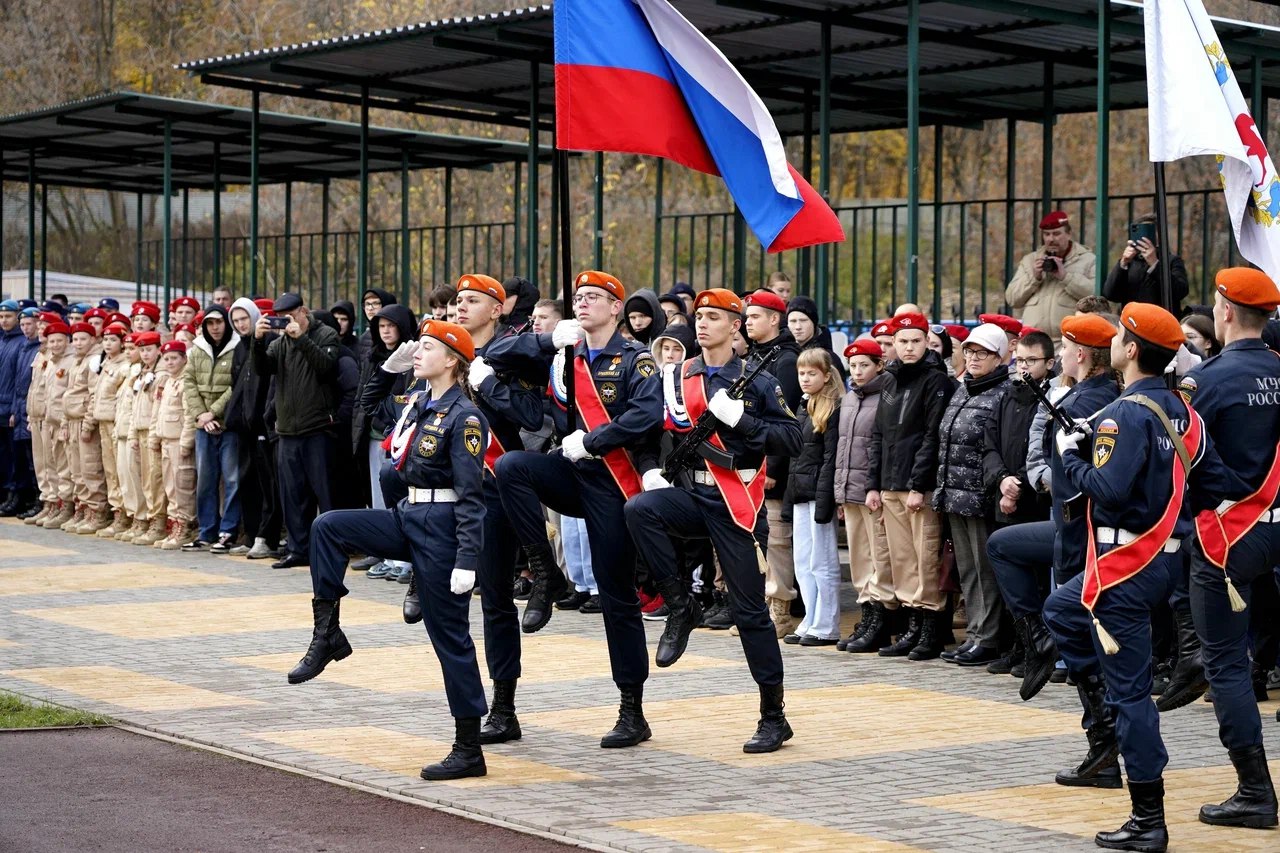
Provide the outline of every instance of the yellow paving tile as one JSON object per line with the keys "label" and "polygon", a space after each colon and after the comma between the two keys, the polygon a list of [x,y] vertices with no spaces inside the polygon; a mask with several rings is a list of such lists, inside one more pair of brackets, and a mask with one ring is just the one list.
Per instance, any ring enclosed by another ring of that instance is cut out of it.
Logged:
{"label": "yellow paving tile", "polygon": [[7,640],[3,638],[0,638],[0,648],[12,647],[16,647],[20,645],[20,644],[13,641]]}
{"label": "yellow paving tile", "polygon": [[59,667],[7,670],[5,674],[30,682],[134,710],[152,712],[257,705],[263,704],[255,700],[210,691],[125,669],[107,666]]}
{"label": "yellow paving tile", "polygon": [[[256,739],[417,778],[423,766],[440,760],[451,750],[451,744],[383,728],[368,726],[264,732],[248,735]],[[500,754],[491,749],[485,752],[488,775],[484,777],[450,781],[443,784],[466,788],[529,785],[593,780],[595,777],[557,767]]]}
{"label": "yellow paving tile", "polygon": [[[440,667],[429,644],[423,636],[420,644],[365,649],[358,647],[349,659],[329,665],[322,677],[348,686],[387,693],[434,691],[443,689]],[[603,640],[545,634],[521,637],[522,656],[522,683],[548,683],[610,676],[607,646]],[[230,658],[232,663],[285,673],[297,664],[298,653],[292,653]],[[680,660],[680,668],[689,670],[741,666],[733,661],[687,654]],[[481,672],[486,666],[482,639],[475,637]]]}
{"label": "yellow paving tile", "polygon": [[[17,611],[23,615],[133,639],[153,639],[284,630],[310,629],[313,624],[310,594],[204,599],[197,603],[157,602],[48,608]],[[378,604],[348,597],[342,604],[341,621],[345,625],[387,624],[402,621],[400,605]]]}
{"label": "yellow paving tile", "polygon": [[191,570],[141,562],[116,563],[38,568],[0,569],[0,597],[7,596],[164,587],[197,586],[242,583],[238,579]]}
{"label": "yellow paving tile", "polygon": [[[707,698],[646,702],[643,710],[654,732],[653,747],[734,765],[763,766],[859,757],[866,755],[1061,735],[1079,731],[1078,715],[881,684],[869,684],[793,691],[786,693],[786,714],[797,736],[780,751],[765,755],[745,755],[740,745],[752,735],[759,717],[757,693],[716,697],[716,726],[708,727],[705,722]],[[521,714],[523,724],[568,731],[585,736],[597,736],[615,717],[616,707],[594,707],[551,712]],[[884,720],[894,720],[894,726],[885,728]]]}
{"label": "yellow paving tile", "polygon": [[74,556],[79,552],[74,550],[45,546],[18,540],[0,539],[0,556],[10,559],[57,557]]}
{"label": "yellow paving tile", "polygon": [[668,839],[681,844],[697,846],[719,853],[772,853],[783,850],[793,853],[820,853],[855,850],[859,853],[909,853],[920,848],[804,822],[755,813],[715,813],[615,822],[614,826]]}
{"label": "yellow paving tile", "polygon": [[[1065,787],[1049,783],[916,799],[912,803],[1091,839],[1098,831],[1116,829],[1127,819],[1130,809],[1128,790],[1104,790]],[[1277,832],[1207,826],[1197,821],[1198,810],[1202,804],[1222,801],[1235,791],[1237,780],[1232,766],[1167,771],[1164,775],[1166,792],[1165,811],[1169,829],[1171,848],[1208,853],[1243,853],[1247,851],[1274,851],[1280,848],[1280,836]],[[1273,778],[1280,774],[1280,760],[1270,764]]]}

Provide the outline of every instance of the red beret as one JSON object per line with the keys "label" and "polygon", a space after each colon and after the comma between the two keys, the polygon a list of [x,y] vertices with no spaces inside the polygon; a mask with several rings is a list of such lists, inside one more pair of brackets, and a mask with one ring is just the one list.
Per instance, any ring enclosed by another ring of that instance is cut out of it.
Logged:
{"label": "red beret", "polygon": [[877,360],[882,359],[884,354],[882,346],[872,338],[859,338],[847,346],[844,351],[844,356],[846,360],[858,355],[868,356]]}
{"label": "red beret", "polygon": [[273,312],[274,300],[270,298],[258,298],[253,300],[255,305],[263,315],[271,316]]}
{"label": "red beret", "polygon": [[119,323],[126,326],[130,326],[130,318],[126,315],[117,311],[109,314],[108,321],[108,325]]}
{"label": "red beret", "polygon": [[87,322],[78,322],[70,325],[70,330],[71,334],[82,332],[86,333],[93,337],[97,338],[97,329],[91,324]]}
{"label": "red beret", "polygon": [[1059,211],[1052,211],[1043,217],[1039,224],[1039,230],[1050,230],[1068,226],[1070,221],[1068,216],[1065,212]]}
{"label": "red beret", "polygon": [[898,332],[906,330],[915,330],[923,332],[927,335],[930,325],[926,317],[921,313],[917,313],[912,312],[898,315],[892,318],[889,322],[892,333],[896,335]]}
{"label": "red beret", "polygon": [[1079,345],[1094,348],[1108,348],[1117,331],[1110,323],[1098,314],[1085,314],[1077,316],[1067,316],[1061,321],[1060,328],[1063,337]]}
{"label": "red beret", "polygon": [[155,322],[159,322],[161,314],[160,308],[154,303],[146,301],[138,301],[133,303],[131,310],[131,316],[135,316],[144,315],[149,317]]}
{"label": "red beret", "polygon": [[177,352],[185,356],[187,351],[187,346],[185,342],[177,340],[172,340],[161,345],[161,354],[172,352]]}
{"label": "red beret", "polygon": [[1217,274],[1215,280],[1217,291],[1230,301],[1236,304],[1273,312],[1280,303],[1280,291],[1270,277],[1261,271],[1246,267],[1237,267],[1220,270]]}
{"label": "red beret", "polygon": [[1007,333],[1018,335],[1022,332],[1023,326],[1021,322],[1011,316],[1000,314],[980,314],[979,319],[980,323],[989,323],[995,325]]}
{"label": "red beret", "polygon": [[966,326],[962,324],[947,324],[943,326],[949,337],[961,342],[965,341],[969,335],[970,329]]}
{"label": "red beret", "polygon": [[1129,302],[1121,313],[1121,326],[1136,336],[1154,345],[1175,352],[1185,341],[1185,334],[1176,318],[1171,313],[1157,305],[1147,303]]}
{"label": "red beret", "polygon": [[1020,338],[1024,338],[1029,335],[1034,334],[1043,334],[1042,330],[1029,326],[1023,325],[1019,335]]}
{"label": "red beret", "polygon": [[872,327],[870,333],[873,337],[888,336],[892,336],[893,332],[890,320],[881,320]]}
{"label": "red beret", "polygon": [[47,312],[41,312],[38,316],[38,320],[47,324],[63,322],[63,318],[55,312],[45,311]]}
{"label": "red beret", "polygon": [[57,321],[48,323],[42,334],[45,337],[55,334],[61,334],[70,337],[71,331],[67,324],[59,320]]}
{"label": "red beret", "polygon": [[184,323],[180,324],[176,324],[172,331],[174,335],[184,331],[189,333],[194,336],[198,334],[196,324],[192,323]]}
{"label": "red beret", "polygon": [[772,291],[765,289],[760,289],[747,296],[745,302],[748,307],[759,307],[785,314],[786,310],[786,304],[782,298]]}
{"label": "red beret", "polygon": [[188,296],[181,296],[172,300],[169,305],[170,313],[181,307],[187,307],[197,311],[201,310],[199,303],[194,297]]}
{"label": "red beret", "polygon": [[426,319],[419,325],[419,336],[436,338],[469,362],[475,358],[475,349],[471,335],[461,325],[433,319]]}
{"label": "red beret", "polygon": [[117,323],[111,323],[104,328],[103,337],[110,335],[120,338],[122,341],[131,335],[127,326]]}
{"label": "red beret", "polygon": [[85,312],[84,317],[86,321],[93,318],[100,318],[106,321],[111,317],[111,312],[105,309],[98,307],[94,307]]}
{"label": "red beret", "polygon": [[161,346],[161,336],[159,332],[153,331],[147,331],[145,332],[135,332],[133,335],[135,345],[139,347],[152,346]]}
{"label": "red beret", "polygon": [[594,287],[602,289],[621,301],[626,298],[625,288],[617,278],[605,272],[588,270],[581,273],[576,277],[574,289],[576,292],[584,287]]}
{"label": "red beret", "polygon": [[711,288],[698,293],[694,305],[695,310],[699,308],[712,308],[724,310],[737,314],[741,314],[743,309],[742,300],[730,290],[722,288]]}
{"label": "red beret", "polygon": [[504,303],[506,299],[506,291],[502,284],[490,276],[477,274],[468,274],[461,277],[456,286],[458,292],[465,290],[473,290],[492,297],[500,303]]}

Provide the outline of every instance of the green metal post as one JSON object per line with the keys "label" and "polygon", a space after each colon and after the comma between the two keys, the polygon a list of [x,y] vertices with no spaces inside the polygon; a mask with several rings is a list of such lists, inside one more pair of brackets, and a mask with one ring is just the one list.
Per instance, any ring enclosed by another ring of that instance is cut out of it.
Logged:
{"label": "green metal post", "polygon": [[[737,293],[743,293],[746,289],[745,283],[746,267],[746,249],[747,233],[746,224],[735,202],[733,217],[734,252],[733,271],[733,290]],[[672,262],[679,261],[676,257]],[[692,248],[689,256],[692,257]],[[761,281],[760,286],[764,285]]]}
{"label": "green metal post", "polygon": [[[329,269],[329,251],[328,246],[329,226],[330,190],[329,178],[325,178],[322,182],[321,239],[321,302],[328,305]],[[357,312],[362,328],[364,321],[363,306]],[[353,301],[361,301],[364,294],[356,294]]]}
{"label": "green metal post", "polygon": [[35,299],[35,243],[36,237],[35,214],[36,175],[35,156],[35,151],[33,147],[29,152],[28,165],[29,169],[27,198],[28,202],[28,239],[27,244],[28,264],[28,299]]}
{"label": "green metal post", "polygon": [[259,190],[260,94],[256,89],[252,94],[250,172],[251,205],[250,216],[249,252],[250,256],[250,295],[255,297],[259,295],[258,282],[259,266],[258,253],[258,241],[260,206]]}
{"label": "green metal post", "polygon": [[519,270],[522,258],[521,247],[521,212],[522,208],[521,199],[522,176],[523,166],[522,162],[518,160],[514,162],[514,173],[512,197],[513,221],[513,243],[511,272],[515,273]]}
{"label": "green metal post", "polygon": [[[561,186],[560,173],[561,169],[569,170],[568,158],[556,155],[552,160],[551,165],[550,199],[552,214],[548,226],[549,281],[554,283],[563,281],[559,275],[562,240],[558,239],[562,228],[566,231],[570,230],[562,224],[571,218],[571,210],[561,215]],[[566,191],[565,204],[569,205],[569,198]],[[568,186],[567,170],[564,185]],[[572,240],[571,234],[565,239]]]}
{"label": "green metal post", "polygon": [[908,136],[907,166],[908,170],[907,227],[907,254],[908,264],[906,298],[907,302],[916,302],[918,298],[919,280],[919,229],[920,179],[919,171],[920,81],[919,59],[920,47],[920,0],[907,0],[908,34],[907,38],[908,58],[908,96],[907,100]]}
{"label": "green metal post", "polygon": [[942,286],[943,260],[942,243],[943,239],[942,206],[943,184],[942,173],[943,125],[937,123],[934,127],[933,200],[933,268],[932,307],[931,316],[935,322],[942,316],[941,310],[942,302],[941,298]]}
{"label": "green metal post", "polygon": [[135,228],[135,301],[140,301],[142,297],[142,287],[143,273],[142,262],[143,240],[143,194],[139,191],[135,197],[135,207],[136,211]]}
{"label": "green metal post", "polygon": [[184,295],[188,293],[190,280],[188,243],[189,229],[189,188],[184,187],[182,193],[181,254],[180,252],[181,266],[180,285]]}
{"label": "green metal post", "polygon": [[[1017,150],[1016,119],[1010,117],[1007,121],[1006,144],[1006,193],[1004,282],[1012,281],[1015,266],[1014,257],[1015,225],[1016,207],[1015,203],[1017,184]],[[986,281],[982,284],[984,300],[986,292]],[[967,313],[963,316],[967,319]]]}
{"label": "green metal post", "polygon": [[47,299],[47,243],[48,221],[47,184],[41,184],[41,244],[40,249],[41,267],[40,271],[41,289],[41,300]]}
{"label": "green metal post", "polygon": [[401,164],[401,192],[400,255],[402,304],[410,304],[410,254],[409,239],[410,191],[408,154],[406,150],[402,153]]}
{"label": "green metal post", "polygon": [[163,210],[162,233],[162,279],[163,294],[162,311],[167,311],[171,300],[172,227],[171,217],[172,193],[172,120],[167,117],[164,121],[163,152]]}
{"label": "green metal post", "polygon": [[1263,71],[1262,58],[1255,54],[1252,58],[1251,80],[1252,91],[1250,108],[1261,139],[1266,140],[1267,126],[1268,101],[1263,88]]}
{"label": "green metal post", "polygon": [[661,293],[661,272],[663,249],[663,236],[662,221],[664,202],[665,160],[657,157],[657,167],[654,218],[653,286],[656,293]]}
{"label": "green metal post", "polygon": [[[813,172],[814,162],[813,140],[814,134],[814,112],[813,93],[811,88],[806,88],[805,92],[802,155],[802,171],[804,178],[812,184],[816,183]],[[805,247],[800,250],[796,287],[799,294],[811,295],[811,281],[814,252],[812,247]]]}
{"label": "green metal post", "polygon": [[364,85],[361,89],[359,146],[359,221],[357,271],[358,290],[362,295],[369,286],[368,277],[368,238],[369,164],[368,155],[369,133],[369,96],[368,87]]}
{"label": "green metal post", "polygon": [[593,253],[594,265],[597,270],[603,269],[604,233],[604,156],[602,152],[597,152],[595,158],[595,174],[594,249]]}
{"label": "green metal post", "polygon": [[[1095,227],[1096,235],[1094,253],[1103,257],[1109,257],[1109,212],[1108,208],[1109,194],[1110,65],[1111,5],[1109,0],[1098,0],[1097,65],[1097,183]],[[1104,278],[1109,270],[1106,263],[1096,265],[1095,292],[1100,294]]]}
{"label": "green metal post", "polygon": [[[821,67],[819,97],[819,156],[820,160],[818,193],[827,200],[830,194],[831,161],[831,83],[832,41],[831,24],[825,20],[821,26]],[[826,320],[829,314],[828,281],[830,244],[823,243],[816,247],[816,268],[814,276],[815,296],[820,320]]]}
{"label": "green metal post", "polygon": [[283,287],[288,290],[294,290],[291,263],[292,208],[292,182],[285,182],[284,238],[283,242],[284,262]]}
{"label": "green metal post", "polygon": [[539,104],[540,84],[539,66],[537,62],[530,62],[531,86],[529,110],[530,114],[527,187],[527,224],[525,272],[527,278],[536,285],[538,280],[537,264],[539,231],[538,224],[538,159],[540,140],[539,128],[540,112]]}
{"label": "green metal post", "polygon": [[1054,125],[1056,121],[1056,107],[1054,97],[1054,64],[1047,61],[1044,65],[1043,84],[1043,106],[1044,112],[1042,130],[1042,174],[1041,179],[1042,213],[1047,213],[1053,209],[1053,167],[1054,145]]}
{"label": "green metal post", "polygon": [[444,275],[445,281],[452,281],[456,278],[452,264],[453,260],[452,241],[453,183],[453,167],[446,167],[444,175]]}
{"label": "green metal post", "polygon": [[216,289],[222,286],[221,225],[221,188],[220,143],[214,142],[212,217],[213,235],[212,255],[213,271],[213,287]]}

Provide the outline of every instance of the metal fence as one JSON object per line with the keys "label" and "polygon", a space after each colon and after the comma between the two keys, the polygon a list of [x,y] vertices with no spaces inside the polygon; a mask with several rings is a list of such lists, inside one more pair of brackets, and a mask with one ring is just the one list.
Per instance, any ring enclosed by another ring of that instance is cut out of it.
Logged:
{"label": "metal fence", "polygon": [[[405,304],[424,311],[430,291],[439,284],[451,285],[464,270],[516,269],[516,227],[514,222],[485,223],[407,229],[408,269],[404,269],[400,229],[371,230],[368,236],[367,286],[390,290]],[[300,292],[309,305],[327,306],[343,298],[359,303],[358,266],[359,239],[356,231],[262,235],[257,238],[259,259],[257,292],[268,296],[287,291]],[[250,242],[246,236],[221,237],[216,262],[214,240],[210,237],[171,240],[171,294],[210,293],[219,283],[237,294],[248,294],[251,289]],[[162,299],[163,240],[146,240],[141,246],[141,289],[145,299]]]}
{"label": "metal fence", "polygon": [[[1040,245],[1038,226],[1044,204],[1038,197],[947,202],[920,206],[917,301],[936,318],[961,321],[1004,308],[1004,289],[1020,258]],[[834,325],[865,326],[888,314],[908,296],[907,203],[872,202],[835,208],[846,230],[846,240],[829,248],[825,318]],[[713,286],[759,288],[773,270],[783,270],[798,285],[797,291],[813,294],[812,275],[817,253],[811,250],[767,255],[747,231],[740,275],[735,276],[734,213],[668,214],[660,218],[661,237],[655,261],[663,288],[683,280],[698,288]],[[1213,273],[1238,259],[1221,189],[1169,193],[1170,242],[1187,265],[1191,285],[1190,302],[1208,302]],[[1104,275],[1118,258],[1128,237],[1128,223],[1155,208],[1153,194],[1112,195],[1108,212],[1113,234],[1104,250],[1093,246],[1096,199],[1092,197],[1057,198],[1054,207],[1069,213],[1077,240],[1094,249]]]}

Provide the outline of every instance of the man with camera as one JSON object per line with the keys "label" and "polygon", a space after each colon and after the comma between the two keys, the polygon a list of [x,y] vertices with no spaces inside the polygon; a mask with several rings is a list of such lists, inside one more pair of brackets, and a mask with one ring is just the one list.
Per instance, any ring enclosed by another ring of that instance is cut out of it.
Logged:
{"label": "man with camera", "polygon": [[1023,257],[1013,278],[1006,289],[1005,298],[1023,325],[1047,331],[1056,346],[1060,343],[1061,320],[1074,314],[1076,300],[1094,294],[1096,258],[1089,248],[1074,242],[1069,216],[1061,211],[1052,211],[1038,223],[1043,243],[1041,248]]}
{"label": "man with camera", "polygon": [[1113,303],[1118,310],[1130,302],[1143,302],[1161,305],[1180,317],[1180,307],[1189,292],[1189,283],[1186,268],[1182,259],[1176,255],[1169,255],[1172,298],[1172,304],[1164,306],[1161,288],[1161,274],[1158,266],[1161,260],[1161,253],[1157,236],[1157,217],[1153,214],[1147,214],[1138,218],[1129,228],[1129,238],[1119,261],[1109,274],[1103,286],[1102,295]]}

